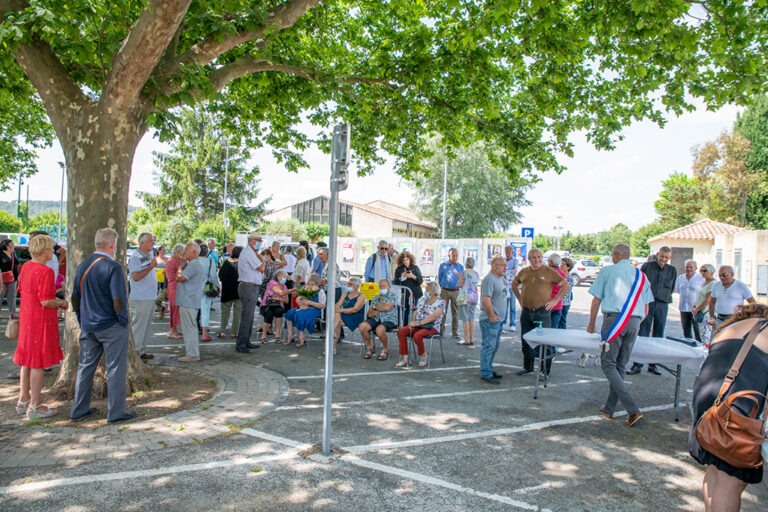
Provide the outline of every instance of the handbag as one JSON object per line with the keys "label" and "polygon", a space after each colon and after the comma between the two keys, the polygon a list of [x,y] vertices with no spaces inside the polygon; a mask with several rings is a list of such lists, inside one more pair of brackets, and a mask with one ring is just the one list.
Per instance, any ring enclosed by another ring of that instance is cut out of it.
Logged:
{"label": "handbag", "polygon": [[[726,376],[714,403],[699,419],[695,432],[696,439],[702,448],[729,464],[737,468],[750,469],[761,467],[764,462],[761,452],[761,446],[765,439],[765,420],[757,418],[759,402],[758,397],[766,398],[764,394],[754,390],[746,390],[734,393],[723,401],[723,397],[731,386],[759,332],[766,325],[766,321],[760,321],[753,327]],[[748,415],[744,415],[732,404],[739,399],[754,402]]]}
{"label": "handbag", "polygon": [[212,262],[209,258],[209,266],[207,278],[206,282],[204,286],[204,294],[208,297],[213,298],[218,297],[220,293],[220,289],[218,285],[209,280]]}
{"label": "handbag", "polygon": [[466,305],[467,301],[467,295],[462,291],[458,296],[456,300],[456,305],[461,306]]}
{"label": "handbag", "polygon": [[3,284],[7,284],[11,283],[15,281],[15,278],[13,274],[13,271],[15,259],[12,254],[11,259],[12,263],[12,267],[11,270],[2,272],[0,275]]}
{"label": "handbag", "polygon": [[19,320],[11,318],[8,323],[5,332],[5,336],[10,339],[17,339],[19,332]]}

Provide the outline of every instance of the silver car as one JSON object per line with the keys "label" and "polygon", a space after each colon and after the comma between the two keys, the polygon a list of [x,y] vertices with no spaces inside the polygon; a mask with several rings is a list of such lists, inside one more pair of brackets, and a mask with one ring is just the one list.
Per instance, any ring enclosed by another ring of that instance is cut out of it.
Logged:
{"label": "silver car", "polygon": [[593,282],[600,270],[600,266],[590,258],[574,259],[574,266],[571,271],[571,273],[574,277],[574,286],[577,286],[583,282]]}

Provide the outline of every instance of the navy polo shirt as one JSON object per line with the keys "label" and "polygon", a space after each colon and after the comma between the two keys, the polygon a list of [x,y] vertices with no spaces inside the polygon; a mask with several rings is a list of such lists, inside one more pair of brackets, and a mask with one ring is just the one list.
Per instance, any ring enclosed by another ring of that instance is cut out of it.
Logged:
{"label": "navy polo shirt", "polygon": [[[105,252],[97,251],[79,265],[74,278],[72,298],[81,328],[84,333],[90,333],[102,331],[111,327],[116,323],[126,328],[128,324],[127,306],[128,302],[123,267]],[[90,270],[85,278],[82,291],[80,289],[80,280],[93,261],[102,256],[108,257],[97,262]],[[113,299],[120,298],[124,307],[119,313],[115,313]]]}

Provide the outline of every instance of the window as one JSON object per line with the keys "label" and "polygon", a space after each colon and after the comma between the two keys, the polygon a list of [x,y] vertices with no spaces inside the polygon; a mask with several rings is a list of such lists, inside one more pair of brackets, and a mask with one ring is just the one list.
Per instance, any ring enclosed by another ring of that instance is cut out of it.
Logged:
{"label": "window", "polygon": [[723,263],[723,250],[721,249],[717,249],[716,252],[716,265],[718,269]]}
{"label": "window", "polygon": [[733,267],[735,279],[740,280],[742,279],[741,271],[742,269],[742,249],[734,249],[734,263]]}

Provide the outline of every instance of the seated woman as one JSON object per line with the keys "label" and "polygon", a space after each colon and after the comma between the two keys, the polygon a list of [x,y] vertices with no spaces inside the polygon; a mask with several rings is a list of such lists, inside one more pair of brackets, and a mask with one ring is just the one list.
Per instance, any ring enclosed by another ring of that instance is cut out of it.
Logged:
{"label": "seated woman", "polygon": [[288,303],[290,294],[295,290],[288,290],[285,285],[287,278],[287,274],[285,270],[281,269],[275,272],[272,279],[268,283],[260,305],[260,312],[263,318],[261,341],[263,345],[267,343],[267,335],[272,325],[273,319],[279,319],[275,327],[275,343],[280,338],[284,308],[284,304]]}
{"label": "seated woman", "polygon": [[347,286],[336,304],[335,308],[336,314],[335,320],[334,355],[336,352],[336,346],[343,333],[343,327],[348,327],[352,332],[357,329],[364,319],[365,296],[359,291],[359,287],[362,281],[357,277],[351,277],[348,282]]}
{"label": "seated woman", "polygon": [[285,345],[289,345],[294,339],[293,329],[294,325],[299,332],[299,343],[295,346],[298,348],[304,346],[306,342],[307,336],[313,334],[315,327],[316,319],[320,317],[322,310],[325,306],[326,302],[326,294],[320,287],[320,276],[313,274],[309,277],[307,285],[313,290],[317,292],[314,296],[308,299],[301,297],[297,298],[298,307],[291,309],[285,313],[285,317],[288,331]]}
{"label": "seated woman", "polygon": [[[750,304],[740,307],[726,322],[721,325],[711,341],[709,353],[694,384],[693,395],[694,422],[691,427],[688,446],[691,456],[706,467],[703,483],[703,494],[706,511],[739,511],[741,506],[741,495],[748,484],[761,483],[763,476],[763,467],[744,469],[733,466],[700,446],[695,435],[699,420],[714,403],[726,376],[753,327],[760,322],[760,331],[723,399],[739,391],[752,390],[764,395],[768,392],[768,321],[768,307],[764,305]],[[745,415],[755,403],[750,400],[737,399],[733,405]],[[765,399],[752,394],[758,401],[757,417],[765,414]]]}
{"label": "seated woman", "polygon": [[441,322],[445,309],[445,300],[440,298],[440,287],[436,282],[431,281],[427,283],[424,295],[417,304],[415,318],[409,325],[398,330],[400,361],[394,366],[399,367],[408,367],[408,348],[407,337],[411,336],[416,344],[418,353],[418,367],[425,367],[427,363],[427,357],[425,353],[423,338],[440,333]]}

